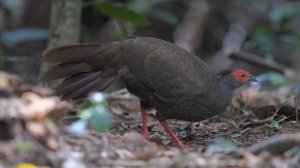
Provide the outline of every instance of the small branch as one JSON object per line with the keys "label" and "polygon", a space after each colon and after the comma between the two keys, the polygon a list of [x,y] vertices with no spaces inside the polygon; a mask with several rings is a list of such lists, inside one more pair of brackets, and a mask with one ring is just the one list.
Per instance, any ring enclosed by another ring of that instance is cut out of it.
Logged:
{"label": "small branch", "polygon": [[294,98],[294,95],[292,96],[287,99],[281,104],[280,104],[273,115],[263,120],[259,121],[260,122],[264,123],[265,122],[272,121],[276,115],[277,115],[279,111],[283,106],[284,105],[290,100]]}
{"label": "small branch", "polygon": [[300,81],[300,77],[296,72],[296,71],[283,65],[279,63],[274,62],[273,64],[267,62],[264,58],[254,54],[244,51],[240,51],[238,52],[234,52],[229,56],[232,57],[234,59],[238,59],[242,60],[251,64],[260,66],[276,72],[284,74],[287,77],[293,80]]}
{"label": "small branch", "polygon": [[207,17],[210,10],[209,5],[206,0],[193,0],[189,2],[188,9],[184,16],[182,23],[181,23],[177,26],[173,35],[175,44],[191,52],[195,52],[197,48],[201,45],[203,38],[206,25]]}
{"label": "small branch", "polygon": [[213,68],[216,72],[221,72],[227,69],[233,65],[233,61],[228,57],[233,54],[231,53],[236,53],[240,51],[242,44],[247,36],[248,30],[251,26],[242,22],[237,22],[235,23],[231,23],[230,27],[223,40],[223,44],[221,49],[217,52],[210,63]]}
{"label": "small branch", "polygon": [[295,105],[296,117],[296,121],[299,122],[298,111],[297,106],[298,98],[298,94],[297,96],[296,92],[294,92],[294,99]]}
{"label": "small branch", "polygon": [[282,73],[285,71],[283,70],[287,68],[282,65],[277,63],[272,63],[272,64],[267,62],[266,59],[263,58],[254,54],[248,52],[243,51],[237,52],[231,54],[230,57],[234,58],[235,59],[240,59],[249,63],[264,67],[277,72]]}

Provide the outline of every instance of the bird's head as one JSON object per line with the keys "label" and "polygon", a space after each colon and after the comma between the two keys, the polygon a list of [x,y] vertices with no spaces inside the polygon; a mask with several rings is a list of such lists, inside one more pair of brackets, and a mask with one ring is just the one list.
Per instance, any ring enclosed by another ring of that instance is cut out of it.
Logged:
{"label": "bird's head", "polygon": [[247,83],[252,82],[257,82],[256,78],[248,72],[242,69],[237,69],[232,71],[228,71],[224,73],[220,79],[220,83],[221,85],[225,85],[233,89],[235,89]]}
{"label": "bird's head", "polygon": [[256,78],[248,72],[247,71],[240,69],[238,69],[234,71],[233,70],[232,74],[235,80],[241,84],[244,84],[250,82],[257,82]]}

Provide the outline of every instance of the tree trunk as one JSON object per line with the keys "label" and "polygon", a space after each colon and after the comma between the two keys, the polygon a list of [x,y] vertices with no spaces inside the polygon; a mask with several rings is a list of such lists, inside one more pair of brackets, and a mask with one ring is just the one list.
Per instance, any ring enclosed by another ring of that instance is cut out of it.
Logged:
{"label": "tree trunk", "polygon": [[[81,0],[52,0],[52,5],[50,22],[49,37],[48,47],[46,48],[51,48],[63,45],[69,44],[73,44],[78,43],[79,39],[80,32],[80,28],[81,14],[82,4]],[[42,62],[40,70],[39,76],[40,78],[51,65]],[[48,86],[54,86],[57,82],[53,83],[52,81],[52,83],[48,83]]]}

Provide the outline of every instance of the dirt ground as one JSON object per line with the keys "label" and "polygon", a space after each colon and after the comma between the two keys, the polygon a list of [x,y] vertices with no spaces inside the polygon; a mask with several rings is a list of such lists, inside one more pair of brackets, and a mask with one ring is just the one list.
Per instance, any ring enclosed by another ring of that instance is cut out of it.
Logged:
{"label": "dirt ground", "polygon": [[[168,122],[173,129],[182,140],[186,144],[188,144],[192,147],[205,146],[214,141],[220,139],[229,140],[241,147],[246,147],[270,138],[275,135],[278,135],[286,133],[294,133],[300,131],[300,124],[293,120],[283,122],[278,128],[272,128],[268,122],[261,122],[255,121],[255,116],[251,115],[246,116],[242,114],[234,114],[234,117],[230,118],[231,117],[218,116],[201,122],[197,122],[193,123],[176,120],[169,120]],[[127,132],[137,132],[141,133],[141,118],[139,113],[133,113],[133,114],[121,116],[116,116],[116,122],[111,133],[122,136]],[[174,146],[174,145],[171,139],[160,125],[158,121],[151,117],[151,121],[149,125],[150,137],[150,141],[155,142],[160,145],[167,146]]]}

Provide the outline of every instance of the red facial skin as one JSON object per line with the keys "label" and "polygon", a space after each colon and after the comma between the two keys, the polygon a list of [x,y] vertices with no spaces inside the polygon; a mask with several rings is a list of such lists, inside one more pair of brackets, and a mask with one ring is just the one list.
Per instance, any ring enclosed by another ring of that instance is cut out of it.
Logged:
{"label": "red facial skin", "polygon": [[236,80],[243,84],[244,83],[248,81],[248,80],[252,78],[252,75],[246,71],[241,69],[237,69],[239,70],[235,70],[233,73],[234,76]]}

